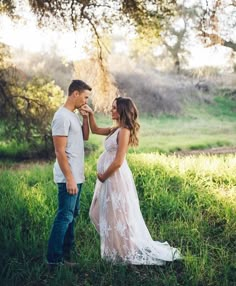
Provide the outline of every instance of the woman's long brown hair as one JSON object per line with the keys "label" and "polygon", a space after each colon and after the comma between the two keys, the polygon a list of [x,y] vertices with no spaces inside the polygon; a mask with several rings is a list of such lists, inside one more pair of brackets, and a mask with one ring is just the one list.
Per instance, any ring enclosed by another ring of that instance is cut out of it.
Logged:
{"label": "woman's long brown hair", "polygon": [[130,138],[129,145],[134,146],[138,146],[139,141],[138,137],[138,133],[140,126],[137,119],[138,117],[138,112],[137,108],[131,98],[127,97],[118,97],[115,99],[117,106],[117,111],[120,117],[120,124],[121,126],[130,130]]}

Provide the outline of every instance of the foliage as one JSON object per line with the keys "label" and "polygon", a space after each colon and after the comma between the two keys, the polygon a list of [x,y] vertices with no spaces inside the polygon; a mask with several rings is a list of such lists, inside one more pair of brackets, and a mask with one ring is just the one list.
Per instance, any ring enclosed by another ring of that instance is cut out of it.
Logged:
{"label": "foliage", "polygon": [[5,44],[1,43],[0,44],[0,70],[5,69],[9,66],[10,57],[10,53],[8,48]]}
{"label": "foliage", "polygon": [[[10,53],[8,48],[5,44],[0,44],[0,119],[4,125],[4,141],[13,140],[10,144],[17,142],[21,145],[31,147],[35,152],[31,151],[27,153],[41,153],[43,148],[45,152],[50,152],[52,148],[50,125],[54,111],[63,103],[63,92],[59,86],[52,80],[42,75],[40,76],[35,76],[32,70],[27,74],[22,70],[12,65]],[[21,152],[25,147],[20,147]],[[50,73],[48,67],[48,75]],[[49,60],[47,64],[49,65]]]}
{"label": "foliage", "polygon": [[[151,62],[152,66],[156,66],[159,71],[161,68],[161,62],[163,62],[166,69],[168,60],[171,64],[171,69],[178,73],[180,72],[186,61],[187,56],[189,52],[186,47],[191,35],[193,32],[194,24],[192,23],[196,22],[197,15],[195,10],[197,6],[187,6],[186,3],[188,1],[177,2],[175,8],[175,12],[170,15],[163,20],[163,25],[159,37],[154,36],[150,33],[146,33],[144,37],[139,37],[135,38],[131,47],[131,55],[138,61],[146,63]],[[154,52],[158,49],[163,51],[159,55]]]}
{"label": "foliage", "polygon": [[14,1],[5,0],[1,0],[0,3],[0,14],[4,14],[3,13],[8,15],[10,16],[14,14],[15,6],[15,5]]}
{"label": "foliage", "polygon": [[[177,0],[131,0],[133,1],[125,0],[114,1],[104,0],[83,0],[77,1],[73,0],[69,1],[64,1],[52,0],[54,1],[29,0],[28,2],[32,11],[37,17],[40,26],[49,26],[63,29],[67,29],[76,31],[84,28],[91,31],[97,40],[100,51],[104,48],[102,46],[101,35],[106,31],[111,32],[113,25],[117,24],[135,27],[136,31],[141,37],[154,39],[159,37],[162,29],[166,21],[171,15],[175,13],[175,9],[177,4]],[[14,4],[23,9],[26,4],[26,0],[20,1],[6,0],[7,5],[6,9],[12,5],[13,8],[6,11],[14,17]]]}
{"label": "foliage", "polygon": [[[102,100],[98,99],[98,92],[93,98],[96,104],[98,110],[103,109],[104,104],[110,101],[117,93],[117,89],[112,78],[107,69],[102,52],[102,47],[100,39],[100,34],[106,29],[111,28],[115,22],[123,23],[129,23],[137,27],[137,31],[144,34],[148,31],[155,34],[151,36],[158,36],[164,16],[169,16],[173,11],[176,1],[168,1],[158,0],[152,1],[148,0],[142,1],[129,1],[125,0],[119,1],[110,1],[104,0],[96,1],[92,0],[80,1],[46,1],[30,0],[29,4],[32,10],[38,18],[40,24],[46,26],[50,25],[65,28],[72,28],[74,30],[84,27],[90,27],[96,37],[98,47],[100,51],[96,65],[99,81],[96,81],[94,89],[99,91],[105,95]],[[17,116],[15,123],[10,127],[18,127],[14,134],[22,134],[24,139],[30,140],[36,131],[33,128],[38,110],[42,105],[39,101],[36,94],[36,99],[33,100],[33,96],[29,97],[27,89],[31,89],[29,83],[21,82],[27,80],[24,73],[9,66],[8,68],[1,71],[0,80],[1,95],[0,104],[3,111],[1,115],[1,119],[9,113],[8,107],[15,112],[12,114]],[[14,19],[18,17],[15,13],[19,8],[23,8],[27,1],[19,1],[5,0],[1,2],[0,13],[5,13],[9,15]],[[45,86],[49,84],[47,81],[41,83],[41,90],[45,93]],[[27,130],[24,125],[29,123],[29,118],[33,119]],[[31,85],[36,85],[39,89],[39,80],[35,81]],[[0,51],[0,66],[3,61],[3,56]],[[46,110],[42,113],[47,117]],[[22,133],[22,128],[28,132]],[[43,130],[47,127],[41,126]],[[21,89],[25,89],[24,93]],[[17,86],[13,87],[14,83]],[[26,114],[29,110],[29,115]],[[19,122],[16,123],[19,118]]]}
{"label": "foliage", "polygon": [[27,141],[36,146],[43,143],[46,149],[51,147],[50,122],[55,111],[62,102],[63,98],[63,91],[51,81],[41,78],[27,78],[24,73],[10,66],[6,68],[0,70],[0,118],[5,124],[5,134],[6,138],[12,138],[16,139],[20,142]]}
{"label": "foliage", "polygon": [[99,238],[89,219],[88,214],[95,184],[97,155],[87,158],[86,165],[86,175],[87,179],[83,187],[81,202],[81,212],[76,227],[76,249],[80,253],[78,269],[59,268],[53,273],[48,272],[45,263],[45,255],[49,233],[57,206],[57,190],[52,181],[52,164],[36,165],[9,165],[7,170],[1,165],[0,181],[1,191],[0,207],[1,213],[0,222],[1,242],[0,273],[2,285],[115,285],[177,285],[234,285],[235,279],[236,228],[235,181],[236,162],[234,156],[216,157],[205,156],[180,158],[175,156],[169,156],[154,154],[128,155],[128,160],[135,180],[143,216],[153,239],[163,241],[167,240],[170,244],[180,248],[185,260],[168,264],[164,267],[152,266],[142,266],[112,265],[101,260],[99,248]]}
{"label": "foliage", "polygon": [[219,73],[219,69],[217,67],[205,65],[205,66],[193,69],[190,69],[183,71],[187,74],[194,78],[198,79],[202,79],[206,80],[213,77],[213,76],[217,76]]}
{"label": "foliage", "polygon": [[201,13],[201,17],[199,19],[199,23],[198,27],[199,31],[199,34],[206,46],[221,45],[232,49],[235,53],[236,49],[236,44],[233,32],[236,26],[236,2],[233,0],[215,0],[210,2],[206,0],[205,7],[202,7]]}
{"label": "foliage", "polygon": [[157,31],[164,16],[167,16],[172,13],[176,3],[175,0],[168,1],[158,0],[141,0],[135,0],[131,1],[125,0],[113,1],[103,0],[97,1],[93,0],[71,1],[47,1],[29,0],[30,4],[34,12],[42,18],[49,17],[51,16],[58,21],[63,20],[64,25],[69,19],[69,24],[72,25],[74,30],[78,29],[78,25],[89,24],[96,34],[97,30],[96,26],[101,26],[102,28],[106,28],[110,26],[110,24],[117,20],[125,23],[128,20],[139,27],[143,31],[145,28],[153,31]]}
{"label": "foliage", "polygon": [[16,68],[21,70],[29,77],[38,77],[45,78],[46,75],[48,81],[53,81],[54,79],[56,85],[60,86],[61,89],[67,94],[68,87],[70,83],[73,78],[73,72],[74,68],[72,62],[66,60],[57,54],[57,50],[55,46],[51,47],[47,52],[41,53],[43,52],[30,52],[23,49],[22,48],[18,49],[11,49],[11,60]]}
{"label": "foliage", "polygon": [[118,87],[121,94],[133,98],[141,114],[143,113],[155,116],[163,114],[174,115],[180,114],[184,107],[185,102],[193,100],[194,102],[198,101],[199,92],[192,83],[192,79],[190,77],[180,76],[174,74],[162,73],[154,69],[152,69],[138,65],[129,66],[129,61],[126,59],[121,66],[117,67],[113,72]]}
{"label": "foliage", "polygon": [[116,84],[115,80],[112,76],[108,69],[108,67],[103,58],[103,62],[102,62],[94,57],[94,58],[87,59],[75,62],[74,67],[74,73],[76,78],[80,78],[89,83],[90,86],[92,86],[92,93],[91,102],[94,107],[95,112],[96,111],[106,112],[110,111],[110,107],[114,98],[116,98],[119,93]]}
{"label": "foliage", "polygon": [[[115,74],[120,90],[133,98],[137,105],[139,110],[141,128],[140,131],[140,146],[131,151],[136,153],[145,152],[161,152],[165,153],[222,147],[223,146],[227,148],[235,146],[236,136],[235,130],[236,126],[236,122],[235,111],[236,107],[235,92],[235,77],[209,77],[209,81],[202,82],[208,86],[210,93],[204,92],[198,89],[184,76],[168,76],[157,73],[152,74],[148,72],[142,76],[130,73],[128,67],[124,65],[128,74],[124,73],[118,68],[123,75],[121,80],[119,74]],[[13,160],[20,160],[32,158],[44,158],[48,156],[43,145],[36,148],[31,148],[27,142],[8,141],[3,133],[3,121],[0,125],[0,154],[1,158]],[[86,149],[86,153],[90,153],[97,149],[102,147],[104,137],[90,134],[90,139],[85,145]],[[107,127],[112,125],[112,121],[109,114],[104,115],[96,112],[95,115],[98,125],[102,127]],[[81,65],[82,72],[88,72],[88,76],[85,80],[89,79],[89,71],[95,72],[95,63],[91,69],[85,64],[83,69]],[[158,95],[160,100],[158,106],[151,96],[154,94]],[[215,89],[213,85],[221,86],[221,88]],[[92,97],[97,96],[94,88],[93,93]],[[197,83],[199,79],[191,79]],[[104,101],[104,106],[109,106]],[[174,86],[173,90],[168,86]],[[51,152],[52,157],[55,152]]]}
{"label": "foliage", "polygon": [[[229,0],[197,1],[191,1],[183,0],[177,2],[174,9],[174,13],[163,19],[162,24],[158,38],[156,37],[152,37],[152,33],[145,32],[144,37],[136,37],[134,44],[131,48],[131,55],[141,62],[151,62],[156,65],[159,70],[160,64],[163,61],[166,65],[171,63],[171,68],[178,72],[179,72],[185,67],[189,57],[192,42],[199,44],[200,40],[205,47],[216,46],[218,50],[220,45],[229,48],[231,51],[233,59],[236,49],[236,44],[234,35],[234,31],[236,26],[236,6],[235,1]],[[155,50],[157,48],[161,53],[156,55]],[[158,30],[153,29],[153,33]]]}

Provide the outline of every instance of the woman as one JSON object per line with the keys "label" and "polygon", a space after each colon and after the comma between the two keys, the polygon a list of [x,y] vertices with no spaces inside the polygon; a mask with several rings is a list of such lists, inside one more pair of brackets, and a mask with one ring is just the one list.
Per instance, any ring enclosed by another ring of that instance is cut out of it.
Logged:
{"label": "woman", "polygon": [[88,106],[84,106],[83,110],[89,113],[89,119],[91,131],[96,134],[103,135],[107,135],[105,142],[105,150],[101,155],[98,161],[97,170],[97,180],[94,194],[90,209],[90,217],[100,235],[101,241],[101,254],[104,259],[115,262],[121,262],[133,264],[147,264],[163,265],[167,261],[172,261],[176,259],[182,259],[177,249],[170,247],[167,242],[162,243],[157,241],[153,241],[143,219],[140,209],[139,202],[132,174],[125,158],[129,146],[138,146],[138,136],[139,124],[137,121],[137,108],[130,98],[117,97],[112,104],[112,119],[116,121],[116,127],[111,129],[109,128],[99,128],[96,123],[92,111]]}

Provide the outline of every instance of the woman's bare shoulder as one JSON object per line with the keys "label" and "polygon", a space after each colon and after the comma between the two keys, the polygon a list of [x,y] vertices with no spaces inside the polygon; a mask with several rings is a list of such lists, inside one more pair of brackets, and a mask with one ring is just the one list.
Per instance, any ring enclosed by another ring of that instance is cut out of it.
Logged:
{"label": "woman's bare shoulder", "polygon": [[121,130],[119,131],[125,134],[130,134],[130,129],[126,127],[120,127],[119,129]]}

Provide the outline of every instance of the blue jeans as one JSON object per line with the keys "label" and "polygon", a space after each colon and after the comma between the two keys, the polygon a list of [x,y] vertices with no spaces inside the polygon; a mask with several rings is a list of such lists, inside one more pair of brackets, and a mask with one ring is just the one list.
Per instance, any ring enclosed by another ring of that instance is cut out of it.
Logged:
{"label": "blue jeans", "polygon": [[48,263],[58,263],[63,262],[63,258],[65,254],[69,253],[74,245],[75,241],[74,233],[75,221],[75,217],[79,215],[80,203],[80,197],[82,188],[82,184],[78,184],[78,192],[76,195],[72,195],[67,192],[66,185],[65,183],[58,183],[58,208],[57,212],[52,228],[48,244],[47,259]]}

